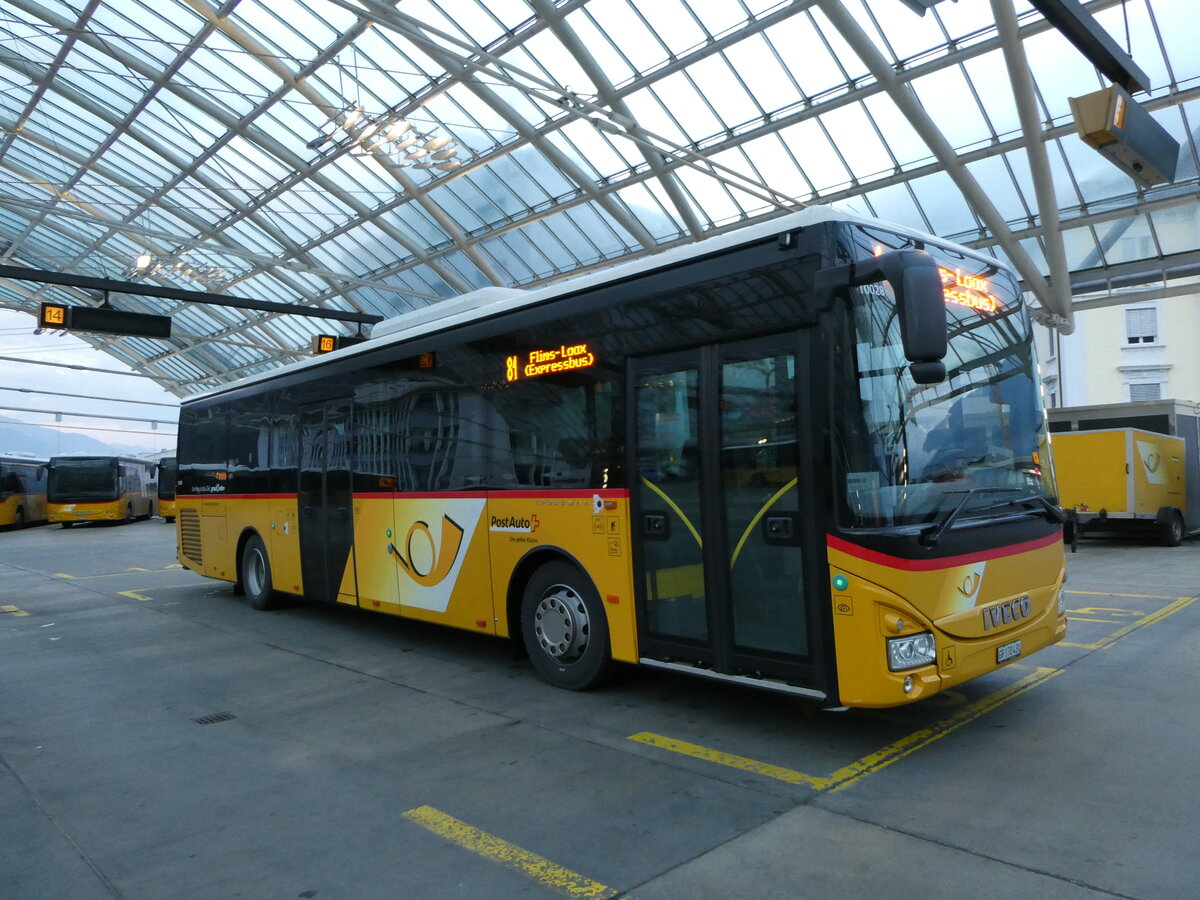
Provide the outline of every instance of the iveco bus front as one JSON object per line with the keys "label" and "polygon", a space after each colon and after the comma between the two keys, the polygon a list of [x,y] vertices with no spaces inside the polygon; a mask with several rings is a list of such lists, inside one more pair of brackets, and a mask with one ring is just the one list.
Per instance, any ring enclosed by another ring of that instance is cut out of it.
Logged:
{"label": "iveco bus front", "polygon": [[[948,334],[944,379],[923,383],[904,352],[901,321],[890,287],[883,281],[853,290],[840,335],[833,435],[837,487],[835,526],[828,536],[840,699],[849,705],[890,705],[902,697],[913,699],[967,680],[1064,638],[1062,527],[1027,311],[1015,282],[1006,270],[970,255],[925,245],[937,261],[943,284]],[[910,239],[865,226],[851,227],[853,253],[862,258],[913,245]]]}

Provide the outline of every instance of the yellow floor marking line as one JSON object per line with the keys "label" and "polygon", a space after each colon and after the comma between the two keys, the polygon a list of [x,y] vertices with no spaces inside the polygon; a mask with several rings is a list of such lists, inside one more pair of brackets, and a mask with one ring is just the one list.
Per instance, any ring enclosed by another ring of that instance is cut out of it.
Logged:
{"label": "yellow floor marking line", "polygon": [[621,892],[553,863],[542,857],[480,830],[429,806],[421,806],[404,813],[405,817],[435,834],[446,839],[491,861],[515,870],[564,895],[577,898],[614,898]]}
{"label": "yellow floor marking line", "polygon": [[1106,650],[1119,640],[1134,631],[1157,622],[1179,611],[1194,602],[1198,598],[1192,597],[1182,597],[1167,605],[1113,632],[1096,642],[1089,644],[1066,642],[1060,642],[1059,646],[1091,650]]}
{"label": "yellow floor marking line", "polygon": [[649,732],[642,732],[629,736],[630,740],[728,767],[750,772],[789,783],[807,785],[817,790],[825,790],[831,785],[830,779],[812,775],[739,756]]}
{"label": "yellow floor marking line", "polygon": [[20,617],[21,616],[27,616],[31,614],[13,605],[4,605],[0,607],[0,612]]}
{"label": "yellow floor marking line", "polygon": [[83,580],[101,578],[108,578],[124,576],[129,576],[135,574],[146,574],[163,572],[172,570],[182,568],[180,565],[176,564],[159,569],[132,568],[122,572],[80,576],[63,573],[54,573],[54,577],[70,580]]}
{"label": "yellow floor marking line", "polygon": [[[1088,607],[1082,607],[1068,611],[1068,615],[1092,616],[1105,613],[1128,617],[1139,617],[1146,614],[1141,610],[1134,610],[1122,608]],[[1177,599],[1175,598],[1163,598],[1166,599]]]}
{"label": "yellow floor marking line", "polygon": [[1154,599],[1171,600],[1176,598],[1172,596],[1130,594],[1109,592],[1089,591],[1067,590],[1063,593],[1093,596],[1102,596],[1125,597],[1136,599]]}
{"label": "yellow floor marking line", "polygon": [[789,783],[808,785],[819,791],[837,791],[895,762],[1061,673],[1061,669],[1037,667],[1033,672],[1013,684],[992,693],[968,705],[953,715],[931,726],[919,730],[824,777],[811,775],[646,732],[629,736],[631,740],[745,771],[749,771]]}
{"label": "yellow floor marking line", "polygon": [[[118,592],[118,596],[124,596],[144,602],[148,602],[155,599],[140,592],[131,590],[127,591]],[[166,585],[144,590],[154,590],[156,593],[163,590],[194,588],[197,584],[192,583],[180,585]]]}
{"label": "yellow floor marking line", "polygon": [[1102,619],[1081,617],[1068,615],[1069,622],[1085,622],[1111,624],[1120,624],[1119,620]]}

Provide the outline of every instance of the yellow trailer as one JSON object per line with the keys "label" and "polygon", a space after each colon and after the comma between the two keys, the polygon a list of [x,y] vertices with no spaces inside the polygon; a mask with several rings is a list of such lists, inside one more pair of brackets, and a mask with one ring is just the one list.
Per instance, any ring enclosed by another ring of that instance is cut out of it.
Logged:
{"label": "yellow trailer", "polygon": [[1132,428],[1053,433],[1052,440],[1060,503],[1064,510],[1072,511],[1076,530],[1141,528],[1155,534],[1167,546],[1178,546],[1187,531],[1187,493],[1184,438]]}

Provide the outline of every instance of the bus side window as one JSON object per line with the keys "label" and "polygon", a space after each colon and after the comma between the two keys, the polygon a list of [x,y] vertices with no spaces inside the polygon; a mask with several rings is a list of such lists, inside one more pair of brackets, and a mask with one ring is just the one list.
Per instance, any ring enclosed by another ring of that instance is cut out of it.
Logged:
{"label": "bus side window", "polygon": [[508,428],[507,447],[503,454],[510,467],[507,473],[514,487],[586,488],[616,485],[608,475],[620,465],[612,439],[614,382],[589,380],[570,383],[528,380],[515,382],[496,396],[497,407]]}

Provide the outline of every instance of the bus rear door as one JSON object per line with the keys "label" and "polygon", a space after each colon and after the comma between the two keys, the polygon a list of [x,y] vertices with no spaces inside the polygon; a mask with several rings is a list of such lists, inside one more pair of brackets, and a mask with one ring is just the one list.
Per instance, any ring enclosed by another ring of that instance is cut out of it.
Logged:
{"label": "bus rear door", "polygon": [[298,490],[300,545],[304,595],[309,599],[357,604],[357,596],[352,558],[353,528],[350,459],[350,403],[348,399],[302,408],[301,413],[301,461]]}

